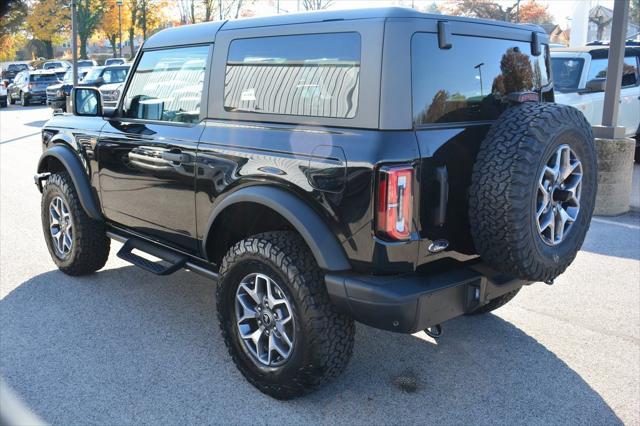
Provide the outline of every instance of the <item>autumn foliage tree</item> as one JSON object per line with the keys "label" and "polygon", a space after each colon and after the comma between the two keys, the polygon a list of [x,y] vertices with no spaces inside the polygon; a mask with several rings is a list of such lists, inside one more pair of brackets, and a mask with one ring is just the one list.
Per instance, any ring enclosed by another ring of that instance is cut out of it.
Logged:
{"label": "autumn foliage tree", "polygon": [[[120,35],[119,18],[119,9],[116,0],[105,0],[103,17],[100,23],[99,31],[104,34],[111,44],[113,56],[114,57],[118,56],[117,49]],[[131,17],[129,9],[129,3],[123,2],[121,7],[122,23],[122,31],[126,31],[130,26],[130,21]]]}
{"label": "autumn foliage tree", "polygon": [[517,15],[517,21],[522,23],[543,24],[553,22],[553,17],[549,14],[547,5],[543,5],[533,0],[529,0],[528,2],[520,4],[519,11],[516,7]]}
{"label": "autumn foliage tree", "polygon": [[27,15],[28,7],[26,0],[14,0],[5,3],[0,11],[0,61],[6,61],[14,59],[18,48],[19,44],[23,42],[24,37],[20,31],[23,27],[24,20]]}
{"label": "autumn foliage tree", "polygon": [[104,7],[104,0],[76,0],[76,8],[78,28],[78,35],[80,51],[79,54],[80,58],[87,58],[87,43],[90,37],[95,33],[98,28],[103,15]]}
{"label": "autumn foliage tree", "polygon": [[506,6],[494,1],[486,0],[457,0],[450,12],[453,15],[463,16],[506,21],[510,22],[533,23],[539,24],[552,22],[552,18],[548,11],[547,6],[539,3],[535,0],[529,0],[525,2],[519,2],[514,0],[513,4]]}
{"label": "autumn foliage tree", "polygon": [[33,7],[26,20],[28,31],[37,39],[43,42],[45,47],[47,57],[52,58],[54,54],[53,47],[53,42],[60,38],[62,32],[67,32],[70,28],[70,4],[68,0],[37,0],[33,3]]}

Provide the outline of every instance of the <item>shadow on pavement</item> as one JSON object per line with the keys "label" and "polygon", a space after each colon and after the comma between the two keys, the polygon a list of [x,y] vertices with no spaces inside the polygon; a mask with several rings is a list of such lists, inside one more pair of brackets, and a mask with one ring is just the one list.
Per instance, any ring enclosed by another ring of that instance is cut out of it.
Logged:
{"label": "shadow on pavement", "polygon": [[[444,324],[445,334],[438,344],[414,336],[389,333],[358,325],[354,357],[345,373],[320,391],[302,399],[282,403],[260,394],[242,378],[231,362],[218,331],[214,298],[214,283],[183,271],[169,277],[157,277],[133,267],[123,267],[80,278],[71,278],[57,271],[47,272],[25,282],[0,301],[0,375],[42,419],[55,424],[168,424],[235,423],[477,423],[575,423],[608,424],[621,422],[604,401],[576,372],[543,346],[517,328],[494,315],[462,318]],[[393,384],[398,376],[409,376],[417,381],[417,391],[406,394]]]}
{"label": "shadow on pavement", "polygon": [[49,120],[36,120],[38,121],[28,122],[30,123],[25,123],[25,126],[36,127],[36,128],[40,128]]}

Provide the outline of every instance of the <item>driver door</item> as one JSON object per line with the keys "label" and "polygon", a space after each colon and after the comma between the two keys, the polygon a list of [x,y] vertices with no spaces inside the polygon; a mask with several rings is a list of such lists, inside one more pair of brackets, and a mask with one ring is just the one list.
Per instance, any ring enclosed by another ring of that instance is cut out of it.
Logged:
{"label": "driver door", "polygon": [[183,250],[196,253],[198,249],[195,222],[195,165],[197,145],[204,129],[200,106],[205,105],[203,89],[212,46],[203,45],[159,50],[143,51],[123,96],[122,106],[117,116],[108,120],[101,133],[98,145],[100,190],[105,215],[110,221]]}

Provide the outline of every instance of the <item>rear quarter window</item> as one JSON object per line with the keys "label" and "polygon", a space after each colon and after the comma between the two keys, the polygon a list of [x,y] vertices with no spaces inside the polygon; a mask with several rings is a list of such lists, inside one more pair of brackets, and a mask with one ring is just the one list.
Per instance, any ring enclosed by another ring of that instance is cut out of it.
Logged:
{"label": "rear quarter window", "polygon": [[235,40],[230,44],[225,75],[224,106],[227,111],[237,111],[331,118],[352,118],[356,116],[358,107],[361,49],[360,35],[355,32],[265,37]]}
{"label": "rear quarter window", "polygon": [[412,39],[411,51],[412,57],[412,96],[414,125],[460,122],[494,120],[503,112],[507,105],[504,97],[509,93],[523,91],[536,91],[549,84],[549,76],[544,54],[536,57],[530,54],[530,43],[509,40],[463,36],[453,36],[451,49],[439,49],[437,35],[430,33],[415,33]]}

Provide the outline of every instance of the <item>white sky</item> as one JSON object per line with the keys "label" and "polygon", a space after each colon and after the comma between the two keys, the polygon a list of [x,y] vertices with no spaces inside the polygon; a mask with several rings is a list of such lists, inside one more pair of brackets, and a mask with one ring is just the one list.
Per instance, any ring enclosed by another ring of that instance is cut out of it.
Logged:
{"label": "white sky", "polygon": [[[597,5],[601,5],[612,9],[614,0],[537,0],[540,4],[547,5],[550,13],[554,18],[555,23],[560,24],[564,29],[570,21],[566,19],[571,17],[576,6],[589,9]],[[434,0],[334,0],[330,9],[343,9],[365,7],[404,6],[411,6],[413,2],[416,7],[423,9],[431,5]],[[254,7],[258,15],[265,15],[274,13],[275,6],[278,0],[256,0]],[[280,6],[283,11],[293,12],[297,11],[298,3],[302,3],[302,1],[294,0],[280,0]],[[505,7],[512,6],[516,0],[494,0]],[[451,0],[435,0],[435,4],[444,5],[451,2]],[[528,0],[522,0],[523,3]]]}

